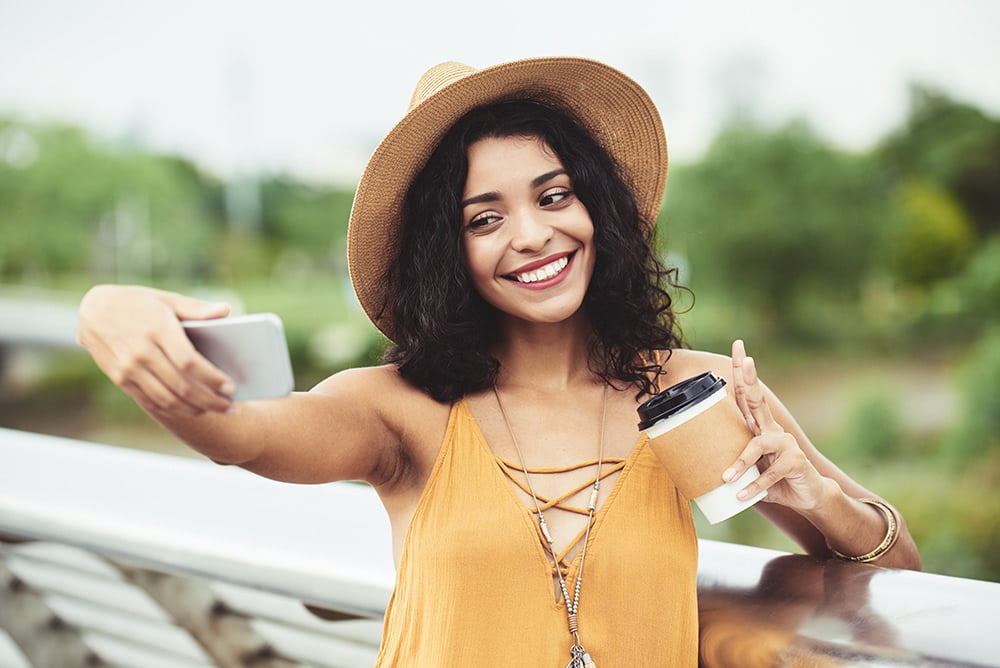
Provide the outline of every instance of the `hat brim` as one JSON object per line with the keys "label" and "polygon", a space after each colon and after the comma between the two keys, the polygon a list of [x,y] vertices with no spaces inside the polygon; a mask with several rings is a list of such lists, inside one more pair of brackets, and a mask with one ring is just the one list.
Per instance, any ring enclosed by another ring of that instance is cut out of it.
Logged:
{"label": "hat brim", "polygon": [[391,340],[396,340],[390,310],[393,293],[386,279],[390,265],[396,261],[405,192],[445,134],[463,115],[475,108],[500,101],[516,99],[536,100],[566,111],[587,129],[618,163],[622,177],[635,193],[641,216],[655,224],[664,191],[667,166],[667,148],[660,115],[646,92],[634,81],[617,70],[600,62],[579,58],[540,58],[511,62],[479,70],[449,84],[415,106],[384,138],[370,158],[357,189],[349,223],[347,252],[350,275],[360,304],[376,327]]}

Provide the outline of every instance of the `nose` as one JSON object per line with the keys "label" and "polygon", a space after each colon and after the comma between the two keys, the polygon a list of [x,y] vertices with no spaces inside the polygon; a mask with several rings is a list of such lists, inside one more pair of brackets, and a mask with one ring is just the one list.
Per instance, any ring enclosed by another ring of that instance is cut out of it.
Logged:
{"label": "nose", "polygon": [[511,232],[511,248],[518,252],[533,252],[541,250],[553,236],[553,228],[545,222],[542,216],[536,211],[529,211],[513,216],[509,223],[509,228]]}

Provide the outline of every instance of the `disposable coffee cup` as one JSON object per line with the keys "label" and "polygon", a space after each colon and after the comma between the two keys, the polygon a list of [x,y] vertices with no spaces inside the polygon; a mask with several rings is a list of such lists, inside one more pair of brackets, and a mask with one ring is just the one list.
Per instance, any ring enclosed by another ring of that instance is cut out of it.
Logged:
{"label": "disposable coffee cup", "polygon": [[729,518],[750,507],[766,496],[766,490],[746,500],[738,500],[736,494],[760,475],[756,463],[737,479],[727,483],[722,481],[722,474],[738,457],[752,437],[745,420],[735,401],[727,393],[725,380],[709,371],[681,382],[657,394],[638,408],[640,430],[646,433],[651,447],[683,496],[694,501],[709,522],[715,524]]}

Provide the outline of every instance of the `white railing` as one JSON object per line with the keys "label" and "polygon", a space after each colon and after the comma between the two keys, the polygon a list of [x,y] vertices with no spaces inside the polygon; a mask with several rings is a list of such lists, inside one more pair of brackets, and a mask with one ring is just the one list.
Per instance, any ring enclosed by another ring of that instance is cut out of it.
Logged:
{"label": "white railing", "polygon": [[76,303],[80,297],[60,301],[52,298],[52,293],[25,289],[15,291],[5,288],[0,290],[0,346],[9,345],[64,348],[76,346],[75,336],[78,311]]}
{"label": "white railing", "polygon": [[[377,652],[382,615],[394,581],[388,520],[372,489],[362,484],[292,485],[266,480],[234,467],[0,428],[0,666],[118,665],[135,667],[254,666],[371,666]],[[702,540],[700,544],[699,596],[703,666],[789,665],[1000,665],[1000,584],[866,566]]]}

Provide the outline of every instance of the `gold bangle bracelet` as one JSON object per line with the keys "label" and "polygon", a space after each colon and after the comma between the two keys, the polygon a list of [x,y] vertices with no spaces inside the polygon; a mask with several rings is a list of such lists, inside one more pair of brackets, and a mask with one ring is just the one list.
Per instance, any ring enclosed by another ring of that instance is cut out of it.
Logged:
{"label": "gold bangle bracelet", "polygon": [[887,524],[887,532],[881,543],[873,550],[865,554],[854,556],[842,553],[833,548],[827,543],[828,548],[834,556],[844,560],[856,562],[870,562],[876,560],[893,547],[899,536],[900,523],[897,519],[896,512],[888,503],[877,499],[858,499],[858,501],[871,505],[879,509],[884,516]]}

